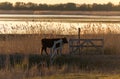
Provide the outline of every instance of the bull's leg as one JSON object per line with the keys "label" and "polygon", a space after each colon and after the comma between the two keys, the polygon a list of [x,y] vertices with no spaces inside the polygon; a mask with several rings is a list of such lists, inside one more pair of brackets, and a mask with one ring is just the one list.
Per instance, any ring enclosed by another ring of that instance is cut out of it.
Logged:
{"label": "bull's leg", "polygon": [[41,51],[41,55],[43,55],[43,52],[44,48],[42,47]]}
{"label": "bull's leg", "polygon": [[43,47],[42,47],[41,51],[41,55],[43,55],[43,50],[46,54],[47,55],[48,55],[47,50],[47,48]]}
{"label": "bull's leg", "polygon": [[59,55],[59,49],[57,49],[57,55]]}
{"label": "bull's leg", "polygon": [[47,50],[47,48],[44,48],[46,55],[48,55]]}

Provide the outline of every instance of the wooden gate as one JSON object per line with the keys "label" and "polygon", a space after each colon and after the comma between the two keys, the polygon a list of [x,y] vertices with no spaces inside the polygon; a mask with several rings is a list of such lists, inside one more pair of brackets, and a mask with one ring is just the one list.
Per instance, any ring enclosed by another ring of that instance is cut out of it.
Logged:
{"label": "wooden gate", "polygon": [[[83,52],[86,52],[87,50],[86,49],[90,49],[90,50],[88,50],[88,52],[91,52],[91,51],[90,51],[91,49],[95,49],[96,52],[99,52],[103,54],[104,53],[104,39],[71,39],[69,40],[69,52],[70,52],[70,54],[75,54],[76,52],[79,52],[79,54]],[[84,49],[85,49],[85,50]],[[79,50],[79,51],[78,51]],[[93,51],[92,52],[93,52]]]}
{"label": "wooden gate", "polygon": [[[70,54],[75,54],[77,51],[80,55],[80,53],[85,52],[86,52],[86,49],[90,49],[88,48],[93,49],[93,48],[97,51],[95,52],[99,52],[103,54],[104,52],[104,39],[81,39],[80,34],[81,31],[79,27],[78,29],[78,39],[72,39],[74,38],[69,39],[69,50]],[[90,50],[87,52],[92,52]],[[82,50],[85,49],[85,51]]]}

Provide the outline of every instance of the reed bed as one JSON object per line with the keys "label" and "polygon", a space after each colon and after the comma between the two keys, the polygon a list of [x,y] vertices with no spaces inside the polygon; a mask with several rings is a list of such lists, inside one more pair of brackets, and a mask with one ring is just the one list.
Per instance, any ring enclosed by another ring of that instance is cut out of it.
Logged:
{"label": "reed bed", "polygon": [[[4,24],[0,26],[1,27],[0,34],[0,54],[10,54],[15,53],[34,54],[40,54],[41,46],[41,39],[43,38],[47,38],[66,37],[69,41],[69,38],[78,38],[77,35],[77,31],[80,26],[81,30],[81,38],[103,38],[105,43],[104,48],[105,53],[103,54],[113,55],[120,55],[120,48],[119,50],[120,44],[120,35],[119,37],[120,24],[118,23],[112,24],[114,23],[65,23],[61,22],[59,23],[49,21],[51,22],[25,22],[20,24],[16,22],[16,24],[8,23],[10,24]],[[106,73],[112,73],[116,74],[111,76],[111,74],[104,75],[104,67],[102,65],[103,71],[103,72],[97,71],[97,69],[90,71],[87,65],[85,70],[83,70],[78,68],[77,65],[72,65],[72,67],[71,67],[68,65],[65,64],[61,67],[56,67],[52,66],[49,68],[48,68],[43,65],[43,66],[40,71],[36,68],[36,66],[33,67],[29,70],[25,70],[20,68],[18,64],[14,69],[7,70],[9,69],[0,70],[0,79],[41,79],[57,79],[55,78],[63,79],[63,74],[64,76],[64,77],[69,79],[70,77],[77,79],[77,78],[90,79],[119,79],[120,77],[119,73],[120,73],[119,69],[118,71],[108,72]],[[92,59],[91,61],[92,63],[86,63],[85,59],[83,62],[84,64],[92,66],[94,64],[96,67],[96,65],[100,65],[101,63],[93,63]],[[63,48],[63,53],[69,53],[68,46],[69,45],[65,45]],[[76,77],[76,74],[68,74],[73,72],[77,72],[79,76]],[[105,62],[103,63],[106,65],[107,65]],[[113,64],[114,66],[114,62],[113,60]],[[59,76],[56,74],[60,74]],[[77,60],[76,58],[75,62]],[[70,59],[69,62],[71,61]],[[104,55],[103,56],[104,59]]]}
{"label": "reed bed", "polygon": [[[50,38],[63,37],[67,37],[69,41],[69,38],[77,38],[78,28],[81,28],[81,38],[103,38],[104,40],[105,45],[104,46],[104,50],[106,54],[119,54],[120,52],[119,46],[120,47],[119,41],[120,37],[119,35],[120,25],[119,23],[80,23],[62,22],[54,22],[51,20],[48,22],[37,22],[32,21],[26,22],[16,22],[12,23],[8,21],[8,22],[1,24],[0,37],[0,53],[35,53],[40,53],[41,47],[41,39],[44,38]],[[68,53],[69,52],[68,47],[68,45],[65,45],[63,51],[64,49],[64,53]]]}
{"label": "reed bed", "polygon": [[97,70],[88,71],[77,69],[79,68],[73,67],[73,69],[69,69],[67,65],[63,65],[65,66],[62,66],[62,68],[57,68],[53,66],[49,68],[44,67],[39,71],[35,68],[37,67],[33,67],[31,70],[27,71],[27,70],[25,71],[18,67],[15,68],[10,71],[6,70],[0,70],[0,79],[17,79],[15,78],[20,79],[57,79],[55,78],[60,79],[72,79],[70,78],[75,79],[118,79],[120,78],[120,74],[115,72],[116,71],[110,72],[101,72]]}

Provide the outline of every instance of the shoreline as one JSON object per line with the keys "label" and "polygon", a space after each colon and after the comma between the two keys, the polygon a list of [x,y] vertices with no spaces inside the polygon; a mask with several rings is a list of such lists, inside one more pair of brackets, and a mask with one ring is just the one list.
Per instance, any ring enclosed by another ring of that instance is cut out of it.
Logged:
{"label": "shoreline", "polygon": [[40,10],[42,11],[38,10],[40,11],[32,10],[0,10],[0,14],[26,14],[30,15],[28,14],[42,15],[95,15],[99,16],[97,15],[102,16],[120,16],[120,11],[48,11],[50,10],[46,11]]}

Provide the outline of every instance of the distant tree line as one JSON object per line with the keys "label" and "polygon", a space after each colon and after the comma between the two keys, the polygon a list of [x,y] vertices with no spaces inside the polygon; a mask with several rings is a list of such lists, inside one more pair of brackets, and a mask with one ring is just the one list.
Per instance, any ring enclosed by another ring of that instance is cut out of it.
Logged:
{"label": "distant tree line", "polygon": [[46,4],[38,4],[30,2],[26,3],[22,2],[16,2],[15,4],[8,2],[1,2],[0,5],[0,10],[60,10],[75,11],[120,11],[120,2],[118,5],[114,5],[114,4],[110,2],[106,4],[99,4],[95,3],[91,4],[77,4],[73,3],[59,4],[50,5]]}

